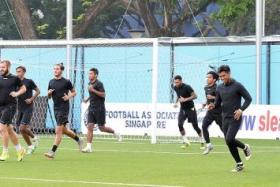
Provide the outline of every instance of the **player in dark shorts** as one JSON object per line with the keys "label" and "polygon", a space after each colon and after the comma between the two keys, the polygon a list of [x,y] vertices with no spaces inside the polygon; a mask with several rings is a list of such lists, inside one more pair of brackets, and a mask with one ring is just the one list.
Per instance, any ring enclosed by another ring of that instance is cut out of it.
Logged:
{"label": "player in dark shorts", "polygon": [[106,118],[105,99],[105,90],[102,82],[97,79],[98,77],[99,72],[96,68],[92,68],[89,72],[89,85],[88,89],[89,93],[89,98],[86,100],[90,100],[90,104],[88,109],[87,128],[88,132],[87,133],[87,143],[86,147],[81,151],[85,153],[90,153],[92,152],[92,148],[93,132],[95,125],[97,124],[101,132],[105,132],[113,134],[118,138],[118,142],[119,141],[123,140],[120,134],[115,132],[112,128],[108,127],[105,126],[106,122]]}
{"label": "player in dark shorts", "polygon": [[[229,65],[223,65],[219,67],[218,71],[220,79],[224,82],[217,87],[215,103],[213,104],[211,103],[208,108],[211,110],[219,106],[223,107],[222,108],[223,129],[225,140],[230,152],[236,163],[236,167],[231,172],[239,172],[243,170],[244,166],[239,154],[238,148],[242,149],[245,155],[246,160],[249,160],[251,156],[251,150],[249,145],[245,144],[235,138],[240,128],[242,121],[242,115],[243,111],[247,109],[250,104],[252,99],[249,93],[244,86],[240,83],[231,78],[231,71]],[[244,101],[242,105],[242,97]]]}
{"label": "player in dark shorts", "polygon": [[[38,144],[38,137],[34,135],[30,128],[30,122],[32,117],[33,111],[33,103],[34,101],[40,93],[40,91],[36,84],[35,84],[33,80],[25,78],[26,69],[24,66],[20,66],[16,68],[17,77],[18,76],[19,77],[26,88],[26,92],[22,95],[18,97],[17,108],[17,122],[16,122],[19,127],[20,132],[23,138],[27,144],[28,145],[27,154],[32,154],[35,150]],[[35,93],[33,96],[33,91],[35,91]]]}
{"label": "player in dark shorts", "polygon": [[66,127],[68,123],[69,107],[69,100],[75,96],[76,92],[70,80],[66,79],[62,76],[64,69],[64,68],[63,64],[56,64],[54,67],[54,79],[50,80],[48,88],[48,97],[53,99],[54,107],[54,113],[57,124],[56,131],[56,135],[53,147],[50,151],[44,154],[47,158],[52,159],[55,157],[55,153],[58,147],[61,142],[63,135],[64,134],[73,139],[77,142],[80,152],[82,149],[83,140],[80,138],[71,130]]}
{"label": "player in dark shorts", "polygon": [[[203,136],[206,143],[206,146],[204,152],[201,154],[205,155],[209,154],[213,149],[213,146],[210,141],[209,133],[208,129],[211,124],[215,121],[216,123],[220,128],[222,131],[222,118],[221,111],[222,113],[221,107],[218,107],[212,110],[208,110],[203,120],[202,125]],[[216,96],[216,90],[217,86],[216,82],[218,81],[219,77],[217,73],[213,71],[211,71],[207,73],[207,84],[204,88],[206,97],[206,102],[203,106],[203,108],[207,107],[210,105],[208,104],[214,103]]]}
{"label": "player in dark shorts", "polygon": [[194,91],[191,86],[186,84],[182,82],[182,76],[178,75],[174,77],[174,84],[173,88],[177,94],[177,98],[176,103],[174,106],[177,107],[177,104],[179,101],[181,106],[178,118],[178,126],[183,140],[183,144],[182,148],[185,148],[191,144],[187,138],[186,133],[184,127],[184,123],[187,118],[188,122],[192,123],[192,125],[194,129],[197,133],[200,138],[201,148],[204,148],[201,129],[198,126],[197,114],[196,111],[193,100],[194,100],[198,97]]}
{"label": "player in dark shorts", "polygon": [[3,146],[3,151],[0,157],[0,161],[4,161],[9,158],[8,147],[9,140],[11,140],[15,147],[17,152],[17,160],[21,162],[25,154],[25,149],[20,145],[18,137],[13,128],[11,124],[14,116],[16,112],[16,97],[20,96],[26,92],[26,87],[22,83],[22,82],[18,77],[11,74],[10,73],[11,64],[9,60],[5,60],[0,62],[0,75],[1,73],[0,80],[0,132],[2,136]]}

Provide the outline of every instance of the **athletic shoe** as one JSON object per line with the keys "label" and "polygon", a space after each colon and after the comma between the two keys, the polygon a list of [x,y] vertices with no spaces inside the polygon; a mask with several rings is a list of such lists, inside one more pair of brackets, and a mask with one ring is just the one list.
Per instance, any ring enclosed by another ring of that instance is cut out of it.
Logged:
{"label": "athletic shoe", "polygon": [[201,154],[205,155],[209,154],[213,149],[213,146],[212,145],[208,145],[207,147],[206,145],[204,152]]}
{"label": "athletic shoe", "polygon": [[45,153],[44,152],[44,156],[48,158],[49,159],[54,159],[55,155],[55,151],[54,153],[51,149],[49,152]]}
{"label": "athletic shoe", "polygon": [[35,149],[36,149],[35,145],[31,145],[33,146],[28,146],[26,154],[28,155],[32,155],[30,154],[34,153]]}
{"label": "athletic shoe", "polygon": [[84,147],[86,148],[82,149],[82,152],[85,153],[92,153],[93,151],[91,147]]}
{"label": "athletic shoe", "polygon": [[17,152],[17,161],[21,162],[22,161],[24,156],[26,152],[27,151],[23,148],[21,148],[21,150]]}
{"label": "athletic shoe", "polygon": [[79,151],[82,152],[83,146],[83,142],[84,142],[82,138],[79,138],[79,141],[76,143],[78,143]]}
{"label": "athletic shoe", "polygon": [[250,159],[252,155],[250,147],[248,144],[245,144],[245,149],[243,151],[245,155],[245,159],[248,160]]}
{"label": "athletic shoe", "polygon": [[188,141],[184,141],[182,146],[181,147],[182,149],[186,149],[187,147],[191,145],[191,143],[187,140]]}
{"label": "athletic shoe", "polygon": [[5,160],[9,159],[9,153],[7,152],[2,152],[1,156],[0,157],[0,161],[7,161]]}
{"label": "athletic shoe", "polygon": [[237,164],[236,167],[231,171],[234,172],[240,172],[244,170],[244,165],[242,164]]}

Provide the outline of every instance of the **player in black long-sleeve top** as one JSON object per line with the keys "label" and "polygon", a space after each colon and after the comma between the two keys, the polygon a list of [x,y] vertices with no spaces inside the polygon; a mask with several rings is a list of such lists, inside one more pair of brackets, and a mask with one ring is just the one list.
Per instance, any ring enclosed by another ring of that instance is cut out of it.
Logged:
{"label": "player in black long-sleeve top", "polygon": [[[218,126],[222,129],[222,114],[221,116],[222,111],[220,106],[212,110],[207,111],[207,112],[203,120],[202,125],[203,136],[206,143],[206,145],[203,155],[209,154],[213,147],[210,141],[209,133],[208,129],[211,124],[215,121]],[[207,108],[210,105],[208,104],[214,103],[216,97],[216,93],[217,85],[216,83],[219,78],[218,74],[216,72],[212,71],[211,71],[207,73],[207,84],[204,89],[205,90],[206,102],[203,106]]]}
{"label": "player in black long-sleeve top", "polygon": [[[249,144],[245,144],[235,138],[241,125],[242,121],[242,114],[245,109],[251,104],[252,99],[249,93],[243,85],[235,80],[231,78],[231,74],[230,67],[226,65],[223,65],[219,67],[218,71],[220,78],[224,83],[220,85],[217,88],[215,103],[210,105],[209,109],[214,109],[215,107],[222,106],[223,128],[225,139],[231,154],[236,162],[236,167],[231,171],[236,172],[242,171],[244,168],[244,164],[243,164],[238,151],[238,148],[241,148],[244,152],[246,160],[249,160],[251,156],[251,152]],[[243,97],[244,100],[243,105],[241,102]]]}

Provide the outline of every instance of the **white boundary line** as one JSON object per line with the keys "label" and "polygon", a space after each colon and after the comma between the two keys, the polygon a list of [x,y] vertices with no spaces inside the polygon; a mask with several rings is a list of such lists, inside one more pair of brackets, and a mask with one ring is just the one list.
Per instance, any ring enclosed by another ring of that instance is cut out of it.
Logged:
{"label": "white boundary line", "polygon": [[142,184],[124,183],[104,182],[98,181],[91,181],[73,180],[67,180],[53,179],[49,179],[31,178],[11,177],[0,177],[0,180],[16,180],[23,181],[40,182],[58,183],[70,183],[87,184],[97,184],[102,185],[121,186],[125,186],[142,187],[183,187],[183,186],[165,185],[147,184]]}

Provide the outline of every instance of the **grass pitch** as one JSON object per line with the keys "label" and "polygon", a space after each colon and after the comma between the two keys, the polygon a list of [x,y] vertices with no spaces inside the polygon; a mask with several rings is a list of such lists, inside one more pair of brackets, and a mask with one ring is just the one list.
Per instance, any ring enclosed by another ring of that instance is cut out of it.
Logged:
{"label": "grass pitch", "polygon": [[78,152],[76,143],[68,138],[64,138],[62,144],[58,149],[55,160],[48,160],[42,155],[52,146],[53,138],[41,138],[39,146],[34,155],[26,156],[23,162],[17,162],[14,149],[10,146],[10,159],[4,162],[0,162],[0,187],[30,187],[34,186],[47,187],[51,186],[56,187],[66,186],[69,187],[85,186],[104,187],[120,186],[145,187],[169,187],[174,186],[195,187],[208,186],[206,187],[228,186],[257,187],[255,186],[272,187],[280,186],[280,142],[269,140],[243,140],[251,145],[253,151],[253,155],[250,161],[245,161],[243,153],[241,152],[242,157],[245,164],[245,170],[240,173],[231,173],[230,170],[234,168],[234,163],[223,140],[219,139],[213,140],[214,145],[214,149],[212,153],[206,156],[201,155],[201,151],[198,144],[194,144],[185,150],[180,149],[180,145],[176,144],[160,144],[152,145],[148,142],[138,142],[124,141],[122,144],[107,140],[94,142],[94,153],[90,154],[83,154]]}

